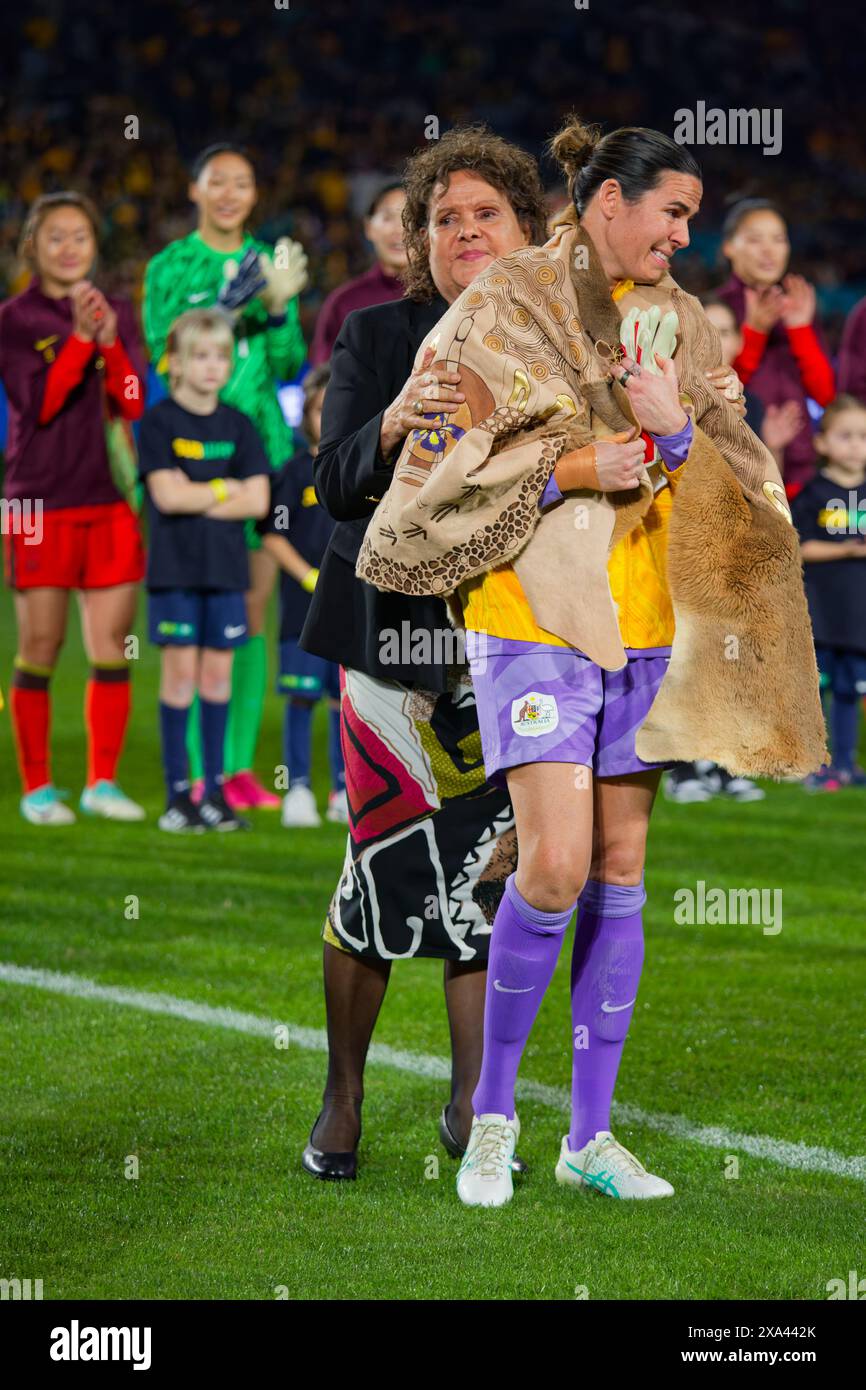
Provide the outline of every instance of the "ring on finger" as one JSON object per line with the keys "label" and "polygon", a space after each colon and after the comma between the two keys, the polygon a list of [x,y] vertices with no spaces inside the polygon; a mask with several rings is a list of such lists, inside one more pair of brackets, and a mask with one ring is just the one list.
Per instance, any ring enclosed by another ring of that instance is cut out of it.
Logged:
{"label": "ring on finger", "polygon": [[419,397],[414,401],[413,405],[414,413],[417,415],[421,415],[423,412],[423,400]]}

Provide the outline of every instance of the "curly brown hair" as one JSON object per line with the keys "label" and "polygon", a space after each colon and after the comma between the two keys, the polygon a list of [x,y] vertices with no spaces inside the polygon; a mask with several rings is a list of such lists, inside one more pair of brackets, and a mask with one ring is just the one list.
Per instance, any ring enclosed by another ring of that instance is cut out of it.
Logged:
{"label": "curly brown hair", "polygon": [[447,183],[451,174],[466,170],[478,175],[507,198],[520,224],[528,232],[530,244],[541,244],[547,240],[543,187],[535,160],[526,152],[493,133],[485,124],[450,128],[441,138],[418,150],[408,160],[404,169],[405,206],[402,214],[408,263],[401,275],[407,296],[415,301],[428,302],[438,293],[430,272],[427,231],[430,203],[436,186]]}

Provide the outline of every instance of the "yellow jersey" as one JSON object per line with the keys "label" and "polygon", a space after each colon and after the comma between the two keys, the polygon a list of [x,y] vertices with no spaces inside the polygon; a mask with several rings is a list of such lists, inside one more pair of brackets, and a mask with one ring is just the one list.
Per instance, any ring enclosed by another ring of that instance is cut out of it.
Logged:
{"label": "yellow jersey", "polygon": [[[667,537],[675,473],[662,468],[669,485],[659,488],[644,519],[612,549],[608,561],[608,581],[617,611],[623,647],[639,649],[671,645],[674,633],[674,616],[667,583],[666,564]],[[508,639],[568,646],[565,640],[537,625],[523,590],[510,562],[465,582],[459,590],[465,628]]]}
{"label": "yellow jersey", "polygon": [[[673,644],[674,616],[667,583],[666,566],[667,534],[672,496],[679,470],[670,471],[662,462],[661,471],[668,484],[657,489],[651,507],[640,523],[615,546],[608,559],[608,579],[618,618],[623,647],[641,649]],[[465,582],[458,590],[466,628],[503,638],[567,647],[568,642],[536,624],[526,597],[510,562]],[[616,302],[634,287],[634,281],[623,280],[612,289],[611,296]]]}

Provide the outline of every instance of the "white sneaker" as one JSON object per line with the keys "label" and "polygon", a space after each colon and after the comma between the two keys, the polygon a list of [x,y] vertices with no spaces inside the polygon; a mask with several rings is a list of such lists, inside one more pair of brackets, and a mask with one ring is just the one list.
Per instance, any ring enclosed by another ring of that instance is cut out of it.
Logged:
{"label": "white sneaker", "polygon": [[698,778],[691,778],[677,782],[669,774],[664,780],[663,789],[666,799],[681,804],[704,803],[712,799],[713,793],[704,781]]}
{"label": "white sneaker", "polygon": [[485,1114],[474,1117],[467,1148],[457,1175],[457,1192],[464,1205],[497,1207],[507,1204],[513,1197],[512,1162],[520,1129],[517,1114],[510,1120],[503,1114]]}
{"label": "white sneaker", "polygon": [[615,1198],[628,1199],[644,1199],[671,1196],[675,1191],[667,1181],[648,1172],[633,1155],[620,1144],[609,1131],[599,1131],[579,1152],[571,1152],[568,1147],[568,1135],[563,1137],[560,1155],[555,1171],[556,1182],[564,1185],[591,1188]]}
{"label": "white sneaker", "polygon": [[716,770],[708,774],[707,779],[709,784],[718,794],[740,802],[751,802],[764,799],[766,794],[755,782],[748,778],[732,776],[720,770]]}
{"label": "white sneaker", "polygon": [[72,810],[61,801],[57,789],[51,784],[46,784],[23,796],[20,802],[20,812],[28,822],[35,825],[56,826],[73,824],[76,818]]}
{"label": "white sneaker", "polygon": [[332,790],[329,796],[328,807],[326,813],[326,819],[330,822],[347,824],[349,820],[349,812],[347,794],[345,790],[338,791]]}
{"label": "white sneaker", "polygon": [[295,827],[314,828],[321,825],[321,818],[317,810],[314,796],[311,789],[303,784],[297,784],[289,788],[283,799],[281,814],[281,823],[283,827]]}
{"label": "white sneaker", "polygon": [[125,794],[116,783],[106,780],[101,780],[90,786],[85,788],[80,797],[79,808],[83,813],[108,819],[127,822],[140,821],[145,819],[145,810]]}

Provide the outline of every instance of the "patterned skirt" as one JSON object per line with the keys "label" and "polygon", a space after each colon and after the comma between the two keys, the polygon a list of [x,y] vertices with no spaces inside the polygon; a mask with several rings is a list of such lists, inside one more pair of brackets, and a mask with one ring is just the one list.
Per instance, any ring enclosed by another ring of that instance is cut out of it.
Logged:
{"label": "patterned skirt", "polygon": [[365,957],[395,959],[422,956],[460,960],[486,960],[492,924],[507,877],[516,868],[517,848],[513,814],[507,791],[486,781],[474,694],[468,672],[455,671],[444,694],[381,680],[353,670],[341,670],[341,731],[350,819],[344,868],[327,913],[322,936],[334,946]]}

